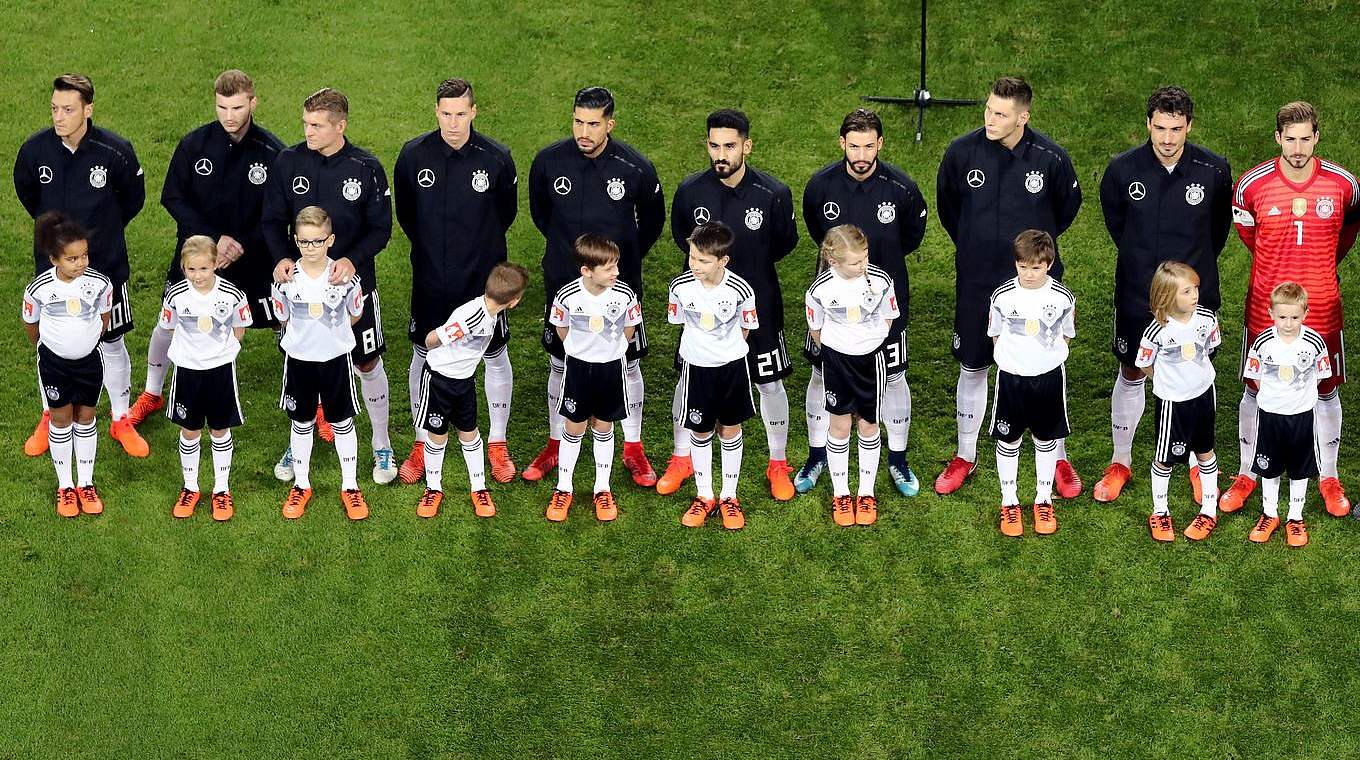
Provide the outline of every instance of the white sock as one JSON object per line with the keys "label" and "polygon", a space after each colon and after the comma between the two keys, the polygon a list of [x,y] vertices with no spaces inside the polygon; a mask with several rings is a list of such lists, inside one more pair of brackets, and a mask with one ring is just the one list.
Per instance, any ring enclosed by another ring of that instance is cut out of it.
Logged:
{"label": "white sock", "polygon": [[645,388],[639,360],[632,360],[627,362],[625,374],[625,390],[628,403],[625,417],[622,423],[625,443],[641,443],[641,435]]}
{"label": "white sock", "polygon": [[833,496],[847,496],[850,492],[848,481],[849,455],[849,437],[837,438],[829,434],[826,442],[828,467],[833,487]]}
{"label": "white sock", "polygon": [[1302,520],[1305,504],[1307,491],[1308,479],[1305,478],[1301,479],[1291,479],[1290,484],[1290,502],[1288,514],[1288,520]]}
{"label": "white sock", "polygon": [[73,442],[73,430],[71,426],[59,427],[54,423],[49,423],[48,438],[49,450],[58,480],[58,487],[63,489],[74,487],[72,472]]}
{"label": "white sock", "polygon": [[415,443],[425,443],[429,441],[428,432],[421,427],[421,421],[418,417],[421,394],[421,381],[426,360],[427,350],[415,345],[408,371],[408,386],[411,414],[415,432]]}
{"label": "white sock", "polygon": [[682,406],[682,386],[684,382],[683,376],[681,382],[677,383],[672,402],[673,455],[681,457],[691,455],[690,441],[692,432],[682,426],[686,410]]}
{"label": "white sock", "polygon": [[97,427],[93,420],[86,425],[76,421],[73,426],[73,446],[76,463],[76,487],[83,487],[92,484],[97,448]]}
{"label": "white sock", "polygon": [[759,394],[760,411],[766,434],[770,461],[786,461],[787,457],[786,451],[789,427],[789,404],[787,392],[781,379],[765,383],[755,384]]}
{"label": "white sock", "polygon": [[956,387],[956,418],[958,442],[957,455],[967,461],[977,462],[977,443],[979,434],[987,408],[988,369],[969,369],[961,366]]}
{"label": "white sock", "polygon": [[608,431],[593,430],[593,450],[595,465],[595,478],[593,492],[597,493],[610,491],[610,480],[614,455],[614,431],[612,426]]}
{"label": "white sock", "polygon": [[558,473],[557,490],[569,493],[573,491],[572,481],[574,469],[579,455],[584,434],[573,434],[564,431],[561,436],[558,452]]}
{"label": "white sock", "polygon": [[146,377],[144,390],[158,396],[163,395],[164,382],[169,365],[168,352],[172,339],[173,333],[158,326],[152,330],[148,346]]}
{"label": "white sock", "polygon": [[[736,498],[744,447],[743,435],[739,429],[734,438],[725,439],[718,435],[721,448],[722,484],[719,498]],[[787,400],[785,396],[785,409],[787,414]]]}
{"label": "white sock", "polygon": [[1052,502],[1052,492],[1056,466],[1059,456],[1060,441],[1041,440],[1036,438],[1033,442],[1035,454],[1036,492],[1035,504],[1048,504]]}
{"label": "white sock", "polygon": [[712,433],[701,434],[691,431],[690,454],[692,461],[697,496],[711,501],[714,497],[712,485]]}
{"label": "white sock", "polygon": [[1153,513],[1160,515],[1169,515],[1169,486],[1171,469],[1155,461],[1151,466],[1151,492],[1153,504]]}
{"label": "white sock", "polygon": [[485,370],[484,375],[484,386],[489,418],[488,442],[505,442],[507,438],[507,428],[510,415],[513,384],[513,372],[507,346],[494,355],[484,357]]}
{"label": "white sock", "polygon": [[358,371],[361,382],[361,391],[364,397],[364,405],[372,427],[371,444],[374,451],[391,448],[389,433],[389,383],[381,356],[368,372]]}
{"label": "white sock", "polygon": [[549,438],[555,440],[561,439],[563,435],[563,418],[559,412],[564,384],[565,366],[564,362],[555,358],[550,358],[547,388],[547,395],[549,430]]}
{"label": "white sock", "polygon": [[1066,437],[1056,440],[1056,449],[1057,459],[1062,460],[1067,460],[1068,456],[1066,446]]}
{"label": "white sock", "polygon": [[1201,482],[1203,499],[1201,508],[1201,512],[1211,517],[1217,517],[1217,505],[1219,497],[1218,470],[1218,465],[1215,457],[1211,457],[1208,461],[1198,461],[1200,482]]}
{"label": "white sock", "polygon": [[303,422],[291,421],[290,441],[291,455],[293,460],[294,486],[305,490],[310,488],[309,472],[310,458],[313,447],[313,431],[315,427],[314,421]]}
{"label": "white sock", "polygon": [[858,436],[857,458],[859,474],[858,495],[863,496],[874,496],[874,490],[881,454],[881,437],[876,432],[867,438],[862,432]]}
{"label": "white sock", "polygon": [[1136,430],[1146,408],[1145,378],[1141,377],[1133,381],[1128,380],[1121,371],[1117,371],[1116,378],[1111,397],[1111,422],[1113,445],[1112,461],[1131,468],[1131,452]]}
{"label": "white sock", "polygon": [[1255,453],[1258,427],[1258,404],[1256,394],[1249,388],[1245,388],[1239,404],[1239,474],[1246,475],[1254,480],[1257,476],[1252,470],[1252,465]]}
{"label": "white sock", "polygon": [[1319,455],[1317,460],[1320,479],[1339,477],[1338,461],[1343,412],[1337,389],[1333,389],[1329,394],[1320,397],[1315,407],[1314,426]]}
{"label": "white sock", "polygon": [[103,379],[105,388],[110,400],[111,417],[116,422],[127,415],[130,403],[131,361],[123,337],[110,342],[100,342],[98,346],[103,362]]}
{"label": "white sock", "polygon": [[996,462],[1001,494],[1002,506],[1018,505],[1018,473],[1020,441],[1010,442],[996,441]]}
{"label": "white sock", "polygon": [[889,451],[903,452],[907,449],[911,417],[911,398],[910,389],[906,381],[905,372],[901,372],[888,378],[882,403],[881,413],[888,440]]}
{"label": "white sock", "polygon": [[1261,478],[1260,481],[1263,512],[1267,517],[1278,518],[1278,502],[1280,482],[1280,478]]}
{"label": "white sock", "polygon": [[[432,440],[427,440],[424,451],[425,475],[427,490],[442,491],[442,468],[448,443],[454,439],[448,438],[442,443],[437,443]],[[470,443],[463,443],[465,460],[469,457],[466,448]],[[480,437],[476,443],[480,444]]]}
{"label": "white sock", "polygon": [[813,368],[809,382],[805,403],[805,415],[808,431],[808,440],[810,448],[822,448],[826,446],[829,432],[829,415],[826,410],[824,380],[822,372],[819,368]]}
{"label": "white sock", "polygon": [[222,493],[230,490],[229,481],[234,451],[234,438],[229,430],[220,438],[209,435],[212,448],[212,458],[214,470],[214,480],[213,493]]}
{"label": "white sock", "polygon": [[463,441],[459,440],[469,478],[469,488],[471,492],[486,490],[485,475],[485,445],[480,435],[479,435],[470,441]]}
{"label": "white sock", "polygon": [[179,452],[183,478],[184,488],[195,492],[199,491],[198,481],[200,458],[200,443],[199,438],[188,438],[182,431],[179,440]]}
{"label": "white sock", "polygon": [[342,490],[358,490],[357,473],[358,444],[353,417],[337,422],[331,422],[335,435],[335,447],[340,463]]}

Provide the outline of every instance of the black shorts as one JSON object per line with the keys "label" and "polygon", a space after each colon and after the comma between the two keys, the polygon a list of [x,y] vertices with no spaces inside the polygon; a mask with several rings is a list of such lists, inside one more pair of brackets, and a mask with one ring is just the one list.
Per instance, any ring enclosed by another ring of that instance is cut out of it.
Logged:
{"label": "black shorts", "polygon": [[354,417],[357,413],[358,403],[354,387],[352,358],[349,353],[321,362],[306,361],[285,356],[283,373],[283,386],[279,404],[293,421],[306,422],[315,418],[318,402],[324,406],[326,419],[332,422],[340,421]]}
{"label": "black shorts", "polygon": [[[273,261],[262,251],[259,257],[264,261],[255,261],[250,254],[219,271],[219,275],[244,291],[251,312],[252,322],[247,329],[266,328],[277,331],[279,323],[269,303],[273,281],[272,277]],[[171,286],[185,280],[180,264],[180,259],[177,254],[168,267],[162,299]]]}
{"label": "black shorts", "polygon": [[112,281],[112,308],[109,314],[109,323],[107,331],[101,336],[101,342],[113,342],[133,329],[133,317],[129,294],[127,281]]}
{"label": "black shorts", "polygon": [[166,416],[174,423],[187,430],[201,430],[205,424],[212,430],[223,430],[239,426],[245,419],[240,407],[238,387],[234,361],[217,367],[204,370],[187,369],[176,366],[173,373],[170,392],[165,405]]}
{"label": "black shorts", "polygon": [[1185,462],[1189,453],[1201,454],[1213,451],[1215,442],[1216,393],[1212,385],[1199,396],[1190,400],[1177,402],[1166,401],[1157,396],[1155,400],[1155,417],[1157,421],[1156,443],[1154,453],[1154,462],[1169,466]]}
{"label": "black shorts", "polygon": [[879,409],[886,382],[885,360],[881,350],[862,355],[844,354],[822,345],[821,353],[826,409],[832,415],[858,414],[860,418],[870,423],[877,423],[879,419]]}
{"label": "black shorts", "polygon": [[678,420],[684,428],[702,433],[710,432],[718,425],[739,425],[755,415],[755,407],[751,389],[751,379],[748,361],[745,357],[717,367],[706,367],[682,363],[679,386],[681,392],[680,407],[682,419]]}
{"label": "black shorts", "polygon": [[449,377],[431,370],[427,364],[422,372],[416,417],[420,420],[419,427],[439,435],[444,435],[449,432],[451,425],[456,431],[469,432],[477,429],[477,397],[475,377],[460,379]]}
{"label": "black shorts", "polygon": [[989,368],[993,363],[993,342],[991,337],[987,335],[988,306],[986,297],[981,302],[974,298],[956,298],[955,317],[952,338],[952,354],[962,367],[970,369],[980,369]]}
{"label": "black shorts", "polygon": [[[544,310],[541,344],[544,349],[551,357],[561,361],[565,360],[565,354],[562,342],[557,332],[557,328],[548,321],[552,300],[551,296]],[[625,358],[629,362],[644,358],[649,352],[646,331],[646,322],[636,325],[633,337],[629,344]],[[486,353],[492,353],[489,346]]]}
{"label": "black shorts", "polygon": [[1310,410],[1299,414],[1287,415],[1259,411],[1257,416],[1258,428],[1252,472],[1264,478],[1277,478],[1286,473],[1291,480],[1312,478],[1318,475],[1316,444],[1314,433],[1314,411]]}
{"label": "black shorts", "polygon": [[381,323],[381,311],[378,291],[375,287],[364,292],[364,305],[362,314],[352,326],[353,333],[356,341],[356,347],[349,353],[355,365],[367,364],[377,359],[384,353],[386,348]]}
{"label": "black shorts", "polygon": [[101,354],[97,348],[82,358],[73,360],[60,357],[41,343],[37,348],[37,377],[44,396],[47,408],[60,408],[69,405],[92,407],[97,405],[103,382],[103,366]]}
{"label": "black shorts", "polygon": [[1066,438],[1070,433],[1066,404],[1065,379],[1065,366],[1061,366],[1037,376],[1021,376],[998,370],[995,385],[990,433],[994,439],[1013,444],[1028,430],[1035,439],[1050,441]]}
{"label": "black shorts", "polygon": [[625,378],[627,358],[605,363],[586,362],[567,355],[559,413],[567,419],[575,423],[581,423],[593,418],[603,421],[619,421],[626,417],[628,403]]}

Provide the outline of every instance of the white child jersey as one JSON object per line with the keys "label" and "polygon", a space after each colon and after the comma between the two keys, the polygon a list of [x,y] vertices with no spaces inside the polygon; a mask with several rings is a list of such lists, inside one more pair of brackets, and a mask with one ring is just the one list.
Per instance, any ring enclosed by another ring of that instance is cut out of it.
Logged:
{"label": "white child jersey", "polygon": [[39,325],[39,343],[60,357],[73,360],[87,357],[96,347],[102,333],[102,315],[112,311],[113,288],[110,279],[88,266],[84,273],[70,282],[64,282],[56,275],[55,266],[38,275],[26,288],[23,296],[22,317],[25,322]]}
{"label": "white child jersey", "polygon": [[573,358],[592,363],[604,363],[617,360],[625,356],[629,344],[623,332],[627,328],[642,323],[641,307],[630,287],[620,281],[598,295],[593,295],[587,290],[583,278],[579,278],[560,288],[553,301],[549,317],[550,325],[569,329],[563,345],[565,353]]}
{"label": "white child jersey", "polygon": [[1022,288],[1017,277],[1009,280],[994,291],[990,301],[987,335],[997,338],[994,350],[994,361],[1001,370],[1018,376],[1037,376],[1057,368],[1065,362],[1069,352],[1067,339],[1075,336],[1075,298],[1070,291],[1051,277],[1047,277],[1045,283],[1036,289]]}
{"label": "white child jersey", "polygon": [[434,330],[441,344],[427,352],[426,361],[431,370],[447,377],[465,380],[474,374],[495,332],[496,319],[487,312],[484,297],[479,296],[458,307],[445,322]]}
{"label": "white child jersey", "polygon": [[1185,401],[1198,397],[1214,384],[1215,371],[1210,359],[1210,351],[1221,344],[1220,327],[1215,313],[1206,307],[1197,307],[1186,323],[1169,316],[1165,325],[1153,321],[1143,334],[1135,361],[1135,367],[1154,366],[1153,391],[1157,397],[1171,402]]}
{"label": "white child jersey", "polygon": [[219,276],[215,276],[212,288],[206,293],[201,293],[187,280],[171,285],[162,303],[159,325],[174,332],[167,356],[177,367],[196,370],[211,369],[229,363],[235,359],[241,347],[233,329],[251,326],[252,318],[247,296],[241,289]]}
{"label": "white child jersey", "polygon": [[1261,411],[1284,415],[1298,414],[1312,410],[1318,399],[1317,383],[1333,375],[1329,354],[1324,340],[1318,332],[1304,325],[1292,342],[1287,343],[1277,335],[1276,329],[1272,326],[1260,334],[1249,348],[1244,376],[1258,382],[1257,404]]}
{"label": "white child jersey", "polygon": [[729,270],[725,270],[722,280],[712,288],[706,286],[689,270],[672,280],[669,288],[667,316],[669,324],[683,324],[679,353],[686,363],[703,367],[717,367],[747,356],[748,346],[741,330],[754,330],[759,327],[754,291],[747,281]]}
{"label": "white child jersey", "polygon": [[356,344],[351,325],[351,317],[362,315],[363,295],[357,274],[346,283],[331,286],[328,282],[334,263],[328,260],[325,271],[313,279],[298,265],[290,282],[272,284],[271,301],[277,320],[286,323],[280,346],[287,355],[295,359],[318,362],[327,361],[351,351]]}
{"label": "white child jersey", "polygon": [[814,280],[805,297],[807,321],[810,330],[820,330],[821,344],[843,354],[866,355],[878,350],[886,339],[892,323],[899,315],[892,278],[884,270],[871,264],[864,276],[851,279],[840,278],[830,267]]}

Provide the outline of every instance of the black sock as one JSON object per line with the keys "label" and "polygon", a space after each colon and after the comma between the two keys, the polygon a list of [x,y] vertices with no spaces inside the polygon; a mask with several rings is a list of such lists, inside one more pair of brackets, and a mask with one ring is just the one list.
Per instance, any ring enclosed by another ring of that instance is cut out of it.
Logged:
{"label": "black sock", "polygon": [[825,463],[827,461],[826,452],[826,447],[822,446],[814,447],[810,446],[807,461],[808,464],[819,462]]}
{"label": "black sock", "polygon": [[898,468],[905,474],[909,467],[905,450],[901,451],[896,451],[889,449],[887,459],[889,466],[893,466]]}

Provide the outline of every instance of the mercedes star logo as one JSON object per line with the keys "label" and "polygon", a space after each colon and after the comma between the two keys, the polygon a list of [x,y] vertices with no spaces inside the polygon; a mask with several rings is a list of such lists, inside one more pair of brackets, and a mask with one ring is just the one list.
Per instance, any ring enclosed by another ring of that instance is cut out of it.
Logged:
{"label": "mercedes star logo", "polygon": [[823,213],[825,218],[829,220],[834,220],[838,218],[840,214],[840,209],[837,203],[828,200],[823,206]]}
{"label": "mercedes star logo", "polygon": [[38,177],[41,184],[47,184],[51,182],[53,178],[53,173],[51,168],[47,165],[43,165],[38,168]]}
{"label": "mercedes star logo", "polygon": [[207,176],[211,174],[213,170],[213,164],[208,158],[199,158],[194,165],[194,169],[196,173],[203,176]]}
{"label": "mercedes star logo", "polygon": [[553,183],[553,188],[556,193],[560,195],[566,195],[571,192],[572,186],[571,182],[566,176],[558,176]]}
{"label": "mercedes star logo", "polygon": [[985,174],[982,170],[974,168],[969,171],[966,176],[966,181],[969,186],[973,188],[980,188],[984,184],[986,179]]}
{"label": "mercedes star logo", "polygon": [[435,184],[435,176],[432,170],[427,168],[424,168],[419,171],[416,178],[418,185],[423,188],[429,188]]}
{"label": "mercedes star logo", "polygon": [[1135,201],[1141,201],[1146,195],[1146,189],[1143,183],[1139,181],[1133,181],[1128,187],[1128,193],[1130,198]]}
{"label": "mercedes star logo", "polygon": [[309,180],[303,176],[295,176],[292,183],[292,189],[295,194],[300,195],[306,194],[310,188]]}
{"label": "mercedes star logo", "polygon": [[696,224],[704,224],[710,221],[711,217],[709,210],[703,206],[695,208],[693,213],[693,217]]}

